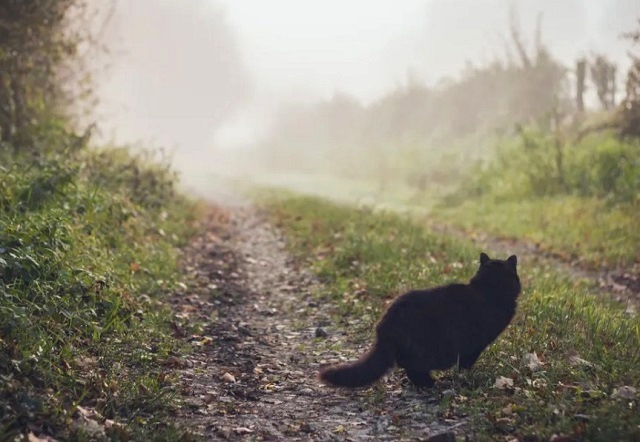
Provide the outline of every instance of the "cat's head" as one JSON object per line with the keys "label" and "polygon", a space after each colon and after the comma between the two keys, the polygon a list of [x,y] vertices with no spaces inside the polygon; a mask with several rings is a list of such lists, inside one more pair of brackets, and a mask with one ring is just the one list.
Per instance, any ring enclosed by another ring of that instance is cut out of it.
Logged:
{"label": "cat's head", "polygon": [[503,290],[508,294],[512,296],[519,294],[521,289],[520,282],[517,272],[517,257],[514,255],[509,256],[506,260],[494,259],[490,258],[486,253],[480,253],[480,265],[476,274],[473,279],[476,282],[494,289]]}

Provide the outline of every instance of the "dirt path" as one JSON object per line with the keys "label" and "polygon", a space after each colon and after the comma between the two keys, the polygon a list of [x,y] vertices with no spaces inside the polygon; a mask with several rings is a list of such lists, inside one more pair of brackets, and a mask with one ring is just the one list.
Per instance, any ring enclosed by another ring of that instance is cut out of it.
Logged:
{"label": "dirt path", "polygon": [[[379,387],[364,391],[351,392],[323,386],[315,378],[319,366],[324,363],[353,358],[365,349],[350,345],[348,336],[340,335],[343,325],[331,323],[336,314],[330,305],[320,303],[313,295],[319,284],[307,269],[297,267],[286,251],[283,238],[260,214],[248,206],[237,205],[230,211],[213,210],[201,235],[196,238],[185,253],[185,269],[196,276],[196,284],[175,295],[173,301],[176,314],[176,332],[196,348],[187,360],[179,361],[181,390],[184,405],[178,410],[178,418],[186,427],[210,440],[426,440],[435,435],[438,441],[448,441],[468,430],[465,419],[448,413],[437,415],[437,406],[443,398],[455,395],[455,391],[442,388],[423,393],[402,384],[403,378],[398,372],[386,377]],[[201,320],[205,325],[199,333],[187,332],[186,326]]]}

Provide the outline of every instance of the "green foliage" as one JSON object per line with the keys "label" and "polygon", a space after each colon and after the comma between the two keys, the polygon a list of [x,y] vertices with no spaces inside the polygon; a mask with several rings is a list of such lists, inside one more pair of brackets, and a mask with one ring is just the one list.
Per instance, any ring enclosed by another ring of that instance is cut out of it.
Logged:
{"label": "green foliage", "polygon": [[2,175],[0,189],[0,434],[11,434],[24,430],[28,424],[42,426],[44,432],[69,436],[71,414],[78,403],[95,409],[107,418],[126,419],[161,408],[158,398],[167,394],[171,380],[160,373],[158,362],[177,346],[168,333],[168,310],[161,305],[162,293],[172,288],[178,274],[176,249],[189,235],[190,203],[175,195],[175,178],[164,166],[144,163],[143,157],[130,156],[125,150],[95,152],[90,150],[73,151],[53,148],[54,153],[16,154],[2,153]]}
{"label": "green foliage", "polygon": [[637,215],[640,204],[640,146],[637,141],[619,139],[609,134],[588,136],[575,145],[561,144],[545,131],[523,129],[521,138],[501,144],[494,157],[477,167],[458,188],[435,205],[432,215],[447,223],[474,231],[481,230],[496,236],[528,241],[558,255],[577,260],[591,266],[627,266],[640,261],[640,238],[637,227]]}
{"label": "green foliage", "polygon": [[620,108],[621,120],[620,134],[624,137],[632,137],[636,138],[640,137],[640,58],[634,58],[633,63],[627,75],[626,84],[626,94],[624,99]]}
{"label": "green foliage", "polygon": [[567,176],[569,189],[581,196],[592,196],[606,199],[617,203],[633,205],[640,205],[640,141],[620,141],[612,137],[586,139],[582,146],[573,147],[573,154],[568,159],[568,167]]}
{"label": "green foliage", "polygon": [[172,381],[158,363],[178,348],[169,331],[169,309],[162,303],[162,294],[178,283],[177,247],[187,238],[194,213],[190,203],[175,193],[176,178],[165,161],[160,161],[148,154],[133,154],[125,148],[95,151],[87,148],[91,130],[78,134],[70,126],[74,116],[91,93],[91,84],[81,63],[81,52],[92,46],[89,12],[96,13],[96,5],[82,0],[8,0],[0,2],[0,431],[1,439],[13,439],[29,431],[62,439],[83,440],[90,438],[73,420],[79,404],[129,426],[125,429],[114,427],[106,433],[115,440],[160,438],[157,427],[167,428],[161,411],[166,409]]}
{"label": "green foliage", "polygon": [[436,207],[429,215],[443,223],[455,225],[472,234],[479,231],[498,237],[531,244],[566,261],[579,262],[586,266],[597,269],[618,267],[627,268],[640,261],[640,229],[638,229],[637,210],[621,207],[613,207],[608,203],[599,199],[560,195],[548,197],[515,199],[499,199],[492,195],[466,199],[454,205],[442,204]]}
{"label": "green foliage", "polygon": [[563,144],[546,131],[525,129],[518,140],[505,143],[498,149],[496,156],[487,163],[478,167],[456,193],[449,198],[449,203],[469,197],[490,196],[500,199],[516,199],[558,195],[563,194],[601,198],[616,204],[636,206],[640,203],[640,145],[634,141],[622,141],[608,135],[587,137],[575,145]]}
{"label": "green foliage", "polygon": [[102,189],[125,194],[135,203],[147,209],[156,209],[170,202],[183,199],[175,193],[175,184],[177,180],[177,174],[173,171],[167,158],[159,157],[158,151],[144,151],[134,154],[127,146],[115,149],[100,150],[84,157],[87,165],[86,172],[87,176],[94,184]]}
{"label": "green foliage", "polygon": [[[624,137],[632,137],[636,138],[640,137],[640,57],[636,56],[632,56],[632,64],[627,74],[625,86],[625,97],[620,107],[620,134]],[[640,43],[640,30],[625,35],[631,42],[637,45]]]}
{"label": "green foliage", "polygon": [[90,42],[90,35],[86,26],[87,3],[83,0],[7,0],[0,3],[0,141],[13,141],[13,148],[38,148],[37,144],[31,143],[38,126],[47,125],[49,120],[69,116],[71,100],[78,105],[76,98],[84,94],[90,85],[83,79],[84,71],[78,62],[79,47]]}
{"label": "green foliage", "polygon": [[[620,400],[611,395],[614,389],[624,385],[640,388],[640,319],[624,315],[621,307],[594,296],[589,285],[566,282],[554,269],[524,261],[518,266],[523,288],[516,317],[506,331],[481,357],[471,373],[439,373],[451,383],[457,395],[441,405],[440,415],[471,418],[479,440],[499,440],[508,431],[509,437],[521,440],[548,440],[554,433],[587,440],[636,440],[639,436],[638,399]],[[470,242],[431,232],[423,222],[398,215],[361,210],[306,197],[276,197],[272,196],[269,205],[273,217],[280,222],[295,253],[311,263],[326,285],[326,302],[334,302],[339,308],[340,317],[335,319],[360,345],[370,341],[372,324],[377,320],[386,300],[404,290],[469,279],[476,269],[479,251]],[[526,365],[525,354],[535,352],[545,364],[535,373]],[[515,388],[503,390],[491,388],[499,375],[513,379]],[[351,318],[362,319],[360,334],[349,329]],[[583,362],[573,363],[569,356],[579,354]],[[586,422],[579,422],[575,416],[587,416]]]}

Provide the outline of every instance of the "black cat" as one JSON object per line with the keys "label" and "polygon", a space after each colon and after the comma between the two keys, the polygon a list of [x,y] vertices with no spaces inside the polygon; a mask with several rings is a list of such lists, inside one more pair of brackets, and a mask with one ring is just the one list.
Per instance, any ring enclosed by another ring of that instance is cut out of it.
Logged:
{"label": "black cat", "polygon": [[514,315],[521,287],[516,268],[518,258],[514,255],[505,260],[490,259],[485,253],[481,253],[479,269],[468,284],[454,284],[423,290],[411,291],[400,296],[391,304],[376,327],[376,340],[373,348],[354,363],[324,368],[320,372],[319,378],[330,385],[353,388],[367,386],[380,378],[395,364],[404,369],[410,381],[418,387],[432,387],[434,382],[429,370],[444,370],[457,364],[464,369],[470,369],[484,349],[495,340],[510,322]]}

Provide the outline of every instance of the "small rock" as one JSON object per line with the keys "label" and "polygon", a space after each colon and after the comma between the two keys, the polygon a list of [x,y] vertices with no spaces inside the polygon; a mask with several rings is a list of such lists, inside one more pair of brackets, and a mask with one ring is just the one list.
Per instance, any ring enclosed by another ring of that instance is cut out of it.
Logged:
{"label": "small rock", "polygon": [[227,372],[225,372],[221,377],[221,378],[224,382],[231,383],[235,383],[236,381],[235,377],[231,374]]}
{"label": "small rock", "polygon": [[299,389],[299,394],[309,396],[313,395],[315,393],[313,389],[309,388],[304,388],[300,390]]}
{"label": "small rock", "polygon": [[315,331],[315,337],[318,338],[324,338],[328,337],[328,333],[322,327],[318,327]]}

